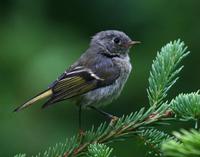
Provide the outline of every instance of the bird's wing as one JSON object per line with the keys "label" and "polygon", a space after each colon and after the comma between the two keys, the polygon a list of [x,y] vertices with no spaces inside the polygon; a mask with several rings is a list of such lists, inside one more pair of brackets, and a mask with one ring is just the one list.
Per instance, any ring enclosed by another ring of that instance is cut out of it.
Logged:
{"label": "bird's wing", "polygon": [[[80,66],[71,69],[62,74],[50,87],[51,88],[53,93],[51,97],[43,106],[43,108],[51,104],[67,99],[77,96],[81,95],[90,91],[101,87],[110,84],[114,82],[118,76],[118,74],[116,70],[114,73],[112,67],[110,67],[110,70],[103,67],[102,68],[103,64],[99,65],[101,66],[96,66],[96,68],[92,70],[88,68]],[[101,76],[97,74],[101,71]]]}

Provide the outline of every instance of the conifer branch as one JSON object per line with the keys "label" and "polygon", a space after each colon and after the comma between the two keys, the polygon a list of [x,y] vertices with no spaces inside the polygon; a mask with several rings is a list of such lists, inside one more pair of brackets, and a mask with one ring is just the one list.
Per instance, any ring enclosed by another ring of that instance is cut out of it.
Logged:
{"label": "conifer branch", "polygon": [[179,94],[176,98],[172,100],[170,104],[171,104],[171,108],[176,115],[176,117],[180,119],[181,120],[195,120],[195,127],[197,130],[198,126],[198,121],[200,118],[200,95],[198,90],[197,92],[186,94]]}
{"label": "conifer branch", "polygon": [[161,49],[161,51],[157,53],[157,57],[156,58],[153,62],[152,67],[150,72],[150,76],[148,80],[149,82],[149,87],[147,90],[150,105],[158,105],[162,104],[163,100],[165,99],[170,88],[175,84],[179,77],[177,75],[183,68],[183,66],[178,67],[179,64],[183,58],[187,56],[190,52],[188,50],[186,53],[187,47],[184,46],[184,43],[179,40],[176,41],[172,42],[169,43]]}
{"label": "conifer branch", "polygon": [[[143,107],[140,111],[131,114],[127,116],[123,116],[116,121],[115,124],[109,125],[105,123],[101,124],[97,129],[98,130],[94,131],[94,127],[90,130],[85,132],[85,133],[82,137],[80,134],[76,135],[71,138],[67,139],[67,141],[63,143],[58,144],[54,147],[50,148],[42,154],[40,153],[34,157],[66,157],[87,156],[88,154],[88,149],[90,148],[89,146],[93,145],[94,148],[96,146],[92,144],[100,143],[101,144],[106,144],[111,142],[120,140],[120,141],[130,137],[139,135],[140,133],[140,138],[142,135],[140,131],[151,126],[152,124],[156,124],[156,122],[160,122],[167,120],[167,109],[169,108],[167,104],[164,104],[162,105],[156,109],[154,107],[150,107],[146,112]],[[16,156],[19,157],[26,157],[24,156]],[[100,157],[102,156],[98,156],[96,157]],[[158,113],[156,114],[153,113]]]}

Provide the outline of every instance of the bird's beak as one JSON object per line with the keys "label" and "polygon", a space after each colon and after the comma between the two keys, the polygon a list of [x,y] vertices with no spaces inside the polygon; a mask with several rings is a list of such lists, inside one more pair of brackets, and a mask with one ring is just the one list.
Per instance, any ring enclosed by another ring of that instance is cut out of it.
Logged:
{"label": "bird's beak", "polygon": [[129,47],[133,46],[133,45],[141,43],[140,41],[130,41],[128,44]]}

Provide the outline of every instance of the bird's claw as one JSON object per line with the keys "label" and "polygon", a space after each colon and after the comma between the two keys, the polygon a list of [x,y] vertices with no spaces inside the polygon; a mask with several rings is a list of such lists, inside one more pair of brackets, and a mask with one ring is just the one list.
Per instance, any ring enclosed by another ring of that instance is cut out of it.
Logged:
{"label": "bird's claw", "polygon": [[110,121],[109,126],[113,127],[116,122],[119,118],[116,116],[111,116],[111,120]]}
{"label": "bird's claw", "polygon": [[79,129],[78,137],[80,140],[81,141],[85,135],[85,132],[81,129]]}

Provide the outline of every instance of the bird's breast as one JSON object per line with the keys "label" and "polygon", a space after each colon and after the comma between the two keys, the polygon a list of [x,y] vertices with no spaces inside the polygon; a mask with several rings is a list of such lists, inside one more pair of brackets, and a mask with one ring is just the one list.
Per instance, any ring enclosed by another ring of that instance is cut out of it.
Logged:
{"label": "bird's breast", "polygon": [[110,85],[96,89],[87,93],[83,95],[82,100],[80,105],[86,106],[89,105],[93,105],[98,106],[108,104],[112,102],[112,100],[117,98],[120,94],[128,78],[132,68],[131,64],[129,60],[129,56],[124,57],[126,58],[121,58],[117,57],[113,58],[113,62],[115,66],[118,66],[120,70],[120,74],[118,78]]}

